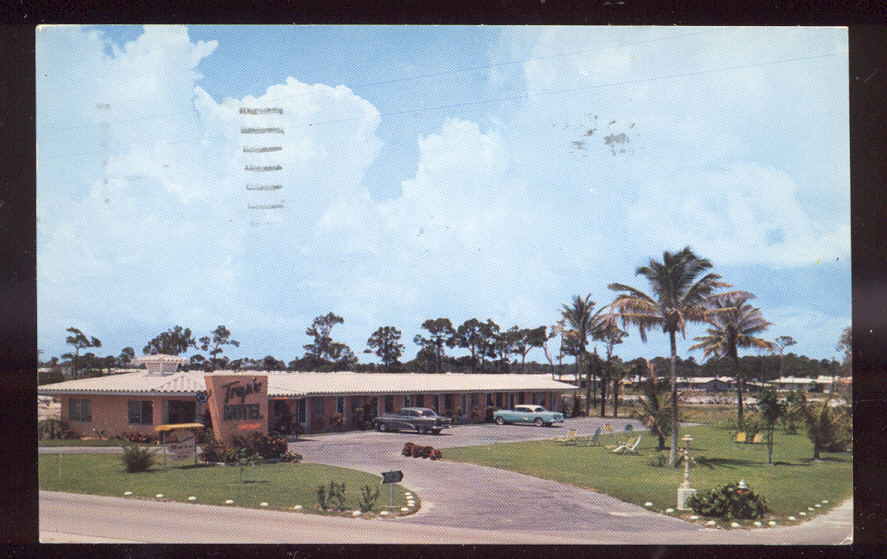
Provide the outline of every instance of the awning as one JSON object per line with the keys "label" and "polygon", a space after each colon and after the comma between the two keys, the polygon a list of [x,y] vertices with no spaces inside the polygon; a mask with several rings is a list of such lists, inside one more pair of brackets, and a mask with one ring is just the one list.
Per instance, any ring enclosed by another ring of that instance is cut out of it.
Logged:
{"label": "awning", "polygon": [[155,427],[155,430],[159,432],[166,431],[170,431],[178,429],[201,429],[206,427],[201,423],[191,422],[193,423],[166,424],[159,425]]}

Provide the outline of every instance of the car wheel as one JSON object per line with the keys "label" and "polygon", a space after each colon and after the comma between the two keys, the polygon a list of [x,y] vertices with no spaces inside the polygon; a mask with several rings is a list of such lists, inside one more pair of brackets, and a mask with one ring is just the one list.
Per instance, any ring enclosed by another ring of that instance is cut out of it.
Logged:
{"label": "car wheel", "polygon": [[417,432],[420,434],[426,434],[426,428],[421,426],[417,428]]}
{"label": "car wheel", "polygon": [[505,424],[505,421],[503,417],[500,416],[495,418],[495,423],[500,426]]}
{"label": "car wheel", "polygon": [[384,422],[380,422],[377,427],[379,431],[384,432],[388,431],[388,426]]}
{"label": "car wheel", "polygon": [[435,429],[431,432],[435,435],[440,435],[441,431],[440,429]]}
{"label": "car wheel", "polygon": [[542,418],[541,417],[537,417],[534,422],[535,425],[538,426],[543,426],[544,422]]}

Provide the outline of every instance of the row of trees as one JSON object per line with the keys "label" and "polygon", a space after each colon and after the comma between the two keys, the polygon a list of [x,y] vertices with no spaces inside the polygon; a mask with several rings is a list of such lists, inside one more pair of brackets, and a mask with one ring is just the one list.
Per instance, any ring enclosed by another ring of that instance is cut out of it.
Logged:
{"label": "row of trees", "polygon": [[[738,349],[755,349],[780,354],[780,371],[784,360],[784,349],[795,343],[790,337],[783,336],[771,341],[758,336],[771,325],[749,301],[755,297],[752,293],[740,290],[719,291],[733,287],[711,270],[713,266],[709,260],[698,257],[687,247],[675,253],[664,252],[662,261],[650,260],[648,265],[637,268],[636,274],[644,277],[649,284],[650,293],[622,283],[610,283],[609,288],[617,294],[612,302],[595,312],[591,295],[576,297],[560,311],[568,330],[562,334],[575,341],[577,374],[581,370],[588,338],[604,342],[606,350],[606,376],[612,376],[613,348],[628,334],[616,325],[636,327],[642,341],[646,342],[649,330],[659,329],[668,336],[670,350],[669,371],[671,398],[666,406],[658,400],[651,400],[658,409],[667,409],[671,413],[669,466],[674,467],[678,443],[678,428],[680,413],[676,379],[677,361],[677,333],[686,339],[686,326],[690,323],[701,323],[707,326],[705,335],[696,337],[690,350],[702,350],[705,358],[727,359],[731,362],[737,388],[737,414],[739,425],[743,423],[743,398],[745,376],[738,353]],[[850,331],[848,327],[838,347],[844,350],[848,362],[850,354]],[[585,367],[587,375],[586,402],[589,398],[592,367]]]}

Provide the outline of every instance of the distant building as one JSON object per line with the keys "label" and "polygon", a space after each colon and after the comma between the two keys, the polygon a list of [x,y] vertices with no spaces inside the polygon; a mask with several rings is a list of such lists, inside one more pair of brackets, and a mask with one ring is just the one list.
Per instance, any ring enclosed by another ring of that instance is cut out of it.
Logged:
{"label": "distant building", "polygon": [[695,390],[713,392],[720,392],[730,390],[733,383],[733,379],[726,377],[678,377],[676,380],[678,390]]}

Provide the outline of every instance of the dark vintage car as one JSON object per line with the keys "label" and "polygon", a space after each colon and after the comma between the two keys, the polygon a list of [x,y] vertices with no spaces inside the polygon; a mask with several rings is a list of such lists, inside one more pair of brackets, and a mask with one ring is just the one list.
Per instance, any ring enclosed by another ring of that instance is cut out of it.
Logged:
{"label": "dark vintage car", "polygon": [[378,416],[373,419],[373,423],[376,429],[381,432],[404,430],[414,430],[422,434],[430,432],[438,435],[442,429],[450,427],[450,420],[437,414],[433,410],[426,408],[417,408],[409,407]]}

